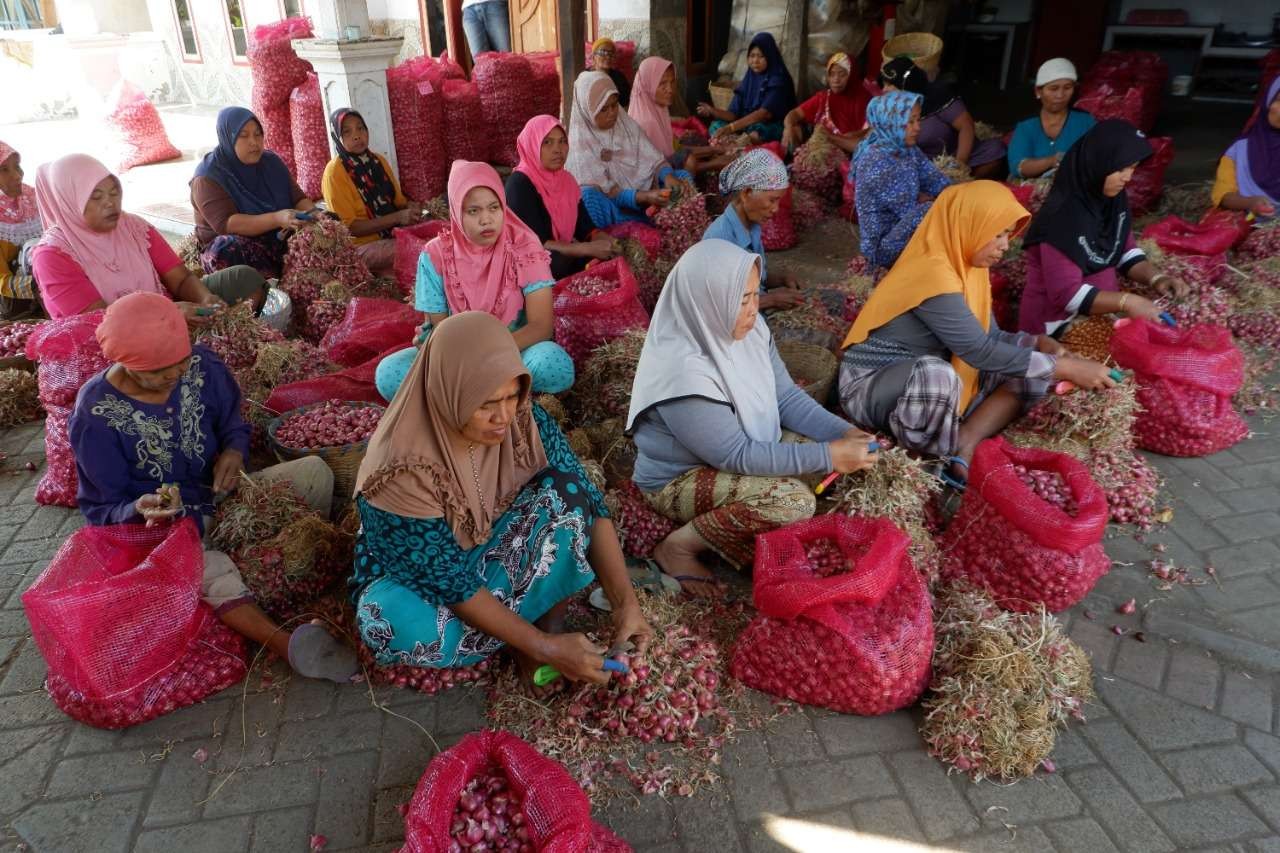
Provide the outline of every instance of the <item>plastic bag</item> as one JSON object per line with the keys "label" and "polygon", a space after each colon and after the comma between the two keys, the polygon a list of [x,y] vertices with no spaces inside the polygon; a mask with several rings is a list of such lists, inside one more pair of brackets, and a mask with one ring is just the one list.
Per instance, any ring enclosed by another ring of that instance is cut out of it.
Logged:
{"label": "plastic bag", "polygon": [[485,119],[478,89],[474,82],[449,79],[443,85],[444,110],[449,120],[442,126],[447,159],[451,162],[461,160],[488,162],[490,150],[490,130]]}
{"label": "plastic bag", "polygon": [[375,373],[378,363],[386,356],[405,348],[407,343],[402,342],[359,365],[331,374],[297,382],[277,386],[265,402],[266,409],[279,414],[310,404],[331,400],[370,402],[381,406],[387,403],[376,390]]}
{"label": "plastic bag", "polygon": [[343,320],[330,328],[324,337],[321,346],[335,363],[347,367],[357,366],[393,347],[405,347],[411,344],[426,317],[411,306],[397,300],[357,297],[348,302]]}
{"label": "plastic bag", "polygon": [[540,853],[597,853],[630,851],[630,847],[603,828],[591,823],[589,800],[564,767],[514,735],[504,731],[484,730],[466,735],[459,743],[432,758],[418,784],[405,814],[405,844],[400,853],[435,853],[458,848],[453,839],[453,822],[468,784],[480,776],[494,775],[506,778],[506,792],[512,800],[518,800],[529,844]]}
{"label": "plastic bag", "polygon": [[[593,349],[617,337],[629,329],[648,327],[649,317],[640,304],[636,279],[625,259],[619,257],[603,263],[596,264],[579,273],[561,280],[554,287],[555,339],[571,356],[577,369],[581,369]],[[594,290],[598,286],[604,291],[584,296],[583,290]]]}
{"label": "plastic bag", "polygon": [[1233,248],[1248,238],[1253,222],[1248,218],[1248,214],[1242,211],[1235,211],[1212,207],[1201,217],[1199,225],[1210,226],[1226,229],[1227,225],[1234,229],[1235,235],[1232,245]]}
{"label": "plastic bag", "polygon": [[301,189],[312,199],[322,198],[323,194],[321,185],[323,174],[329,160],[329,132],[323,108],[317,74],[309,73],[304,83],[293,90],[289,101],[292,144],[296,163],[295,177]]}
{"label": "plastic bag", "polygon": [[69,442],[68,423],[80,388],[94,375],[110,366],[95,337],[95,332],[104,315],[104,309],[43,323],[27,339],[26,358],[39,364],[37,375],[40,401],[47,414],[45,425],[46,470],[34,494],[38,504],[77,508],[77,478],[74,453]]}
{"label": "plastic bag", "polygon": [[1243,386],[1244,360],[1227,328],[1209,325],[1169,327],[1144,320],[1119,321],[1111,342],[1111,353],[1121,367],[1133,370],[1139,386],[1136,396],[1142,408],[1133,428],[1139,447],[1166,455],[1189,457],[1207,455],[1233,446],[1248,434],[1248,427],[1234,408],[1231,397]]}
{"label": "plastic bag", "polygon": [[1154,208],[1164,189],[1164,176],[1173,159],[1175,153],[1172,139],[1168,137],[1150,137],[1148,140],[1155,151],[1152,156],[1139,163],[1130,182],[1126,188],[1132,212],[1137,216],[1143,215]]}
{"label": "plastic bag", "polygon": [[490,161],[501,165],[514,166],[520,161],[516,149],[516,138],[529,120],[536,114],[533,110],[538,101],[534,87],[536,83],[533,67],[522,54],[505,52],[487,52],[477,56],[472,76],[479,94],[485,121],[491,132]]}
{"label": "plastic bag", "polygon": [[175,159],[182,156],[182,152],[171,143],[158,110],[142,91],[131,82],[122,79],[113,89],[108,99],[107,125],[117,136],[115,142],[117,171],[124,172],[135,166]]}
{"label": "plastic bag", "polygon": [[403,293],[408,296],[414,293],[419,259],[428,242],[448,227],[448,221],[433,220],[409,226],[394,229],[393,234],[396,244],[394,266],[394,274],[397,284]]}
{"label": "plastic bag", "polygon": [[909,705],[919,697],[929,680],[934,631],[928,591],[907,554],[910,539],[886,518],[870,519],[833,514],[820,516],[757,537],[753,587],[758,614],[741,634],[731,660],[731,674],[750,687],[799,702],[862,715],[884,714]]}
{"label": "plastic bag", "polygon": [[[1092,479],[1086,466],[1071,456],[1042,449],[1013,447],[1000,437],[982,442],[973,456],[963,503],[938,543],[943,553],[942,577],[946,580],[964,580],[987,590],[1003,609],[1028,612],[1043,604],[1051,613],[1063,610],[1082,600],[1112,564],[1101,544],[1110,512],[1104,490]],[[1053,483],[1052,501],[1026,481],[1034,477]]]}
{"label": "plastic bag", "polygon": [[63,712],[83,722],[102,728],[123,728],[199,701],[245,677],[244,641],[219,623],[210,608],[199,599],[205,554],[194,521],[186,519],[173,526],[148,528],[142,525],[89,526],[74,532],[22,598],[35,641],[47,663],[49,692]]}
{"label": "plastic bag", "polygon": [[1142,235],[1144,239],[1151,239],[1162,249],[1169,252],[1192,255],[1213,255],[1223,253],[1232,247],[1239,233],[1235,225],[1229,221],[1190,223],[1175,215],[1170,215],[1146,228]]}

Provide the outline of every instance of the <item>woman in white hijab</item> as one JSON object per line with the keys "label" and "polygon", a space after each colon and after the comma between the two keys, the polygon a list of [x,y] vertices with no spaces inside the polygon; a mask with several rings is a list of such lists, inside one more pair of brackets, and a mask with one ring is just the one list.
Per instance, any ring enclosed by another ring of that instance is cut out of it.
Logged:
{"label": "woman in white hijab", "polygon": [[569,153],[565,168],[576,178],[582,189],[582,200],[597,229],[626,221],[648,222],[645,209],[666,204],[678,181],[693,181],[689,173],[673,169],[633,118],[619,107],[617,87],[606,73],[589,71],[580,75],[575,83],[574,100],[569,130]]}
{"label": "woman in white hijab", "polygon": [[[721,239],[698,242],[680,258],[661,292],[638,363],[627,424],[639,450],[632,479],[656,511],[683,525],[655,547],[654,561],[692,593],[714,592],[714,578],[697,557],[709,549],[738,569],[752,565],[755,536],[812,516],[816,507],[813,490],[798,477],[836,471],[847,474],[871,466],[877,456],[868,446],[872,437],[830,413],[794,384],[776,350],[768,327],[759,316],[760,257]],[[795,433],[812,441],[797,444]]]}

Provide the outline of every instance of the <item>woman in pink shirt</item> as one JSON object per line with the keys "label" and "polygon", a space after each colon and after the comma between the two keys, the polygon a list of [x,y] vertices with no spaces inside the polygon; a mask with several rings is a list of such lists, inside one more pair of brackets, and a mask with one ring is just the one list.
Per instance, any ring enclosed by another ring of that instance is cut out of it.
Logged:
{"label": "woman in pink shirt", "polygon": [[55,319],[100,309],[133,292],[165,293],[176,302],[189,322],[200,323],[200,309],[251,298],[260,307],[267,288],[262,275],[249,267],[235,267],[202,278],[187,268],[156,229],[137,216],[122,211],[120,180],[97,160],[85,154],[71,154],[38,168],[35,184],[36,200],[46,230],[33,255],[33,269],[46,310]]}

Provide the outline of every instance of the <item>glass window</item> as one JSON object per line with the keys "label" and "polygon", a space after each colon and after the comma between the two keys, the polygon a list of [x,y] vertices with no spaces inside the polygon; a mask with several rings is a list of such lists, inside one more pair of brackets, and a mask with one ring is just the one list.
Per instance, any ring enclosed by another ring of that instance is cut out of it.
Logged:
{"label": "glass window", "polygon": [[200,56],[188,0],[174,0],[174,5],[182,48],[184,56],[194,58]]}
{"label": "glass window", "polygon": [[247,36],[240,0],[226,0],[226,8],[232,40],[233,53],[238,58],[244,58],[247,54]]}

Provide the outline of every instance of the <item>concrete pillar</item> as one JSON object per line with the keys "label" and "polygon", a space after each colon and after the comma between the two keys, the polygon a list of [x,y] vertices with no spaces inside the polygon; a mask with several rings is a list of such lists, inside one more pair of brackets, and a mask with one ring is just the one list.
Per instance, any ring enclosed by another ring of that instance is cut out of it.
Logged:
{"label": "concrete pillar", "polygon": [[[320,39],[294,40],[293,45],[298,56],[311,63],[318,76],[325,118],[335,109],[350,108],[361,113],[370,132],[370,149],[385,156],[393,170],[398,171],[395,143],[391,120],[386,72],[399,52],[403,38],[365,38],[355,41]],[[334,143],[330,138],[330,153],[335,156]]]}

